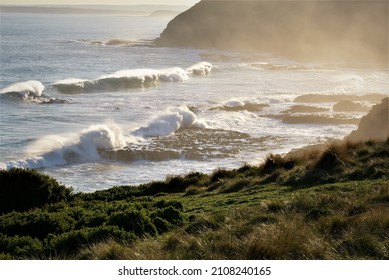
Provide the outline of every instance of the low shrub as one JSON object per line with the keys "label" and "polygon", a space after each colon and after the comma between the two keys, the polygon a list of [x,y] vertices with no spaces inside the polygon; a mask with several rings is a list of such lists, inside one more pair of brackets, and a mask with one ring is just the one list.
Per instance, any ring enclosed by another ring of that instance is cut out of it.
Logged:
{"label": "low shrub", "polygon": [[61,201],[66,201],[70,199],[72,192],[72,190],[64,186],[59,184],[56,180],[49,176],[38,172],[35,170],[30,170],[15,168],[8,171],[6,170],[0,170],[0,180],[1,184],[0,193],[0,213],[6,213],[14,211],[25,211],[29,209],[43,207],[49,204]]}
{"label": "low shrub", "polygon": [[85,228],[78,230],[68,232],[57,236],[55,235],[50,235],[46,242],[46,252],[50,254],[54,253],[55,254],[62,253],[67,254],[71,254],[80,250],[84,246],[112,239],[118,242],[126,244],[130,244],[136,240],[136,236],[132,233],[124,230],[116,226],[102,226],[95,228]]}
{"label": "low shrub", "polygon": [[51,213],[39,211],[34,211],[32,212],[26,212],[22,213],[18,212],[14,212],[4,215],[0,217],[0,228],[1,232],[10,236],[29,236],[43,240],[48,234],[58,234],[66,232],[73,229],[75,224],[75,221],[65,213]]}
{"label": "low shrub", "polygon": [[151,213],[151,217],[154,218],[158,217],[169,222],[169,223],[173,225],[178,226],[182,225],[186,219],[182,212],[176,208],[172,206],[171,206],[166,207],[161,209],[158,209]]}
{"label": "low shrub", "polygon": [[12,258],[21,259],[27,259],[42,254],[43,249],[41,241],[35,238],[28,236],[8,236],[0,233],[0,252],[8,256],[12,256]]}
{"label": "low shrub", "polygon": [[130,209],[128,210],[114,213],[110,216],[107,224],[110,225],[116,226],[122,229],[133,233],[138,236],[143,236],[147,234],[156,235],[157,233],[157,229],[152,223],[150,219],[146,214],[145,211],[141,211]]}

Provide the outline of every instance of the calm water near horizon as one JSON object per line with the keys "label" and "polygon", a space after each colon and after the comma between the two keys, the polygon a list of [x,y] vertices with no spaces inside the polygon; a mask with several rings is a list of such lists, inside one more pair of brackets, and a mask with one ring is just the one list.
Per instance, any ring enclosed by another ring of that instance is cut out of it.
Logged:
{"label": "calm water near horizon", "polygon": [[[304,105],[324,108],[329,111],[315,114],[322,116],[349,119],[362,117],[366,112],[333,112],[334,102],[318,103],[297,103],[293,99],[304,94],[351,95],[381,94],[389,96],[389,73],[381,69],[339,65],[303,64],[265,54],[240,53],[212,50],[157,48],[152,45],[152,39],[158,37],[170,19],[147,17],[87,15],[13,14],[3,13],[0,24],[0,168],[8,169],[13,167],[36,168],[79,191],[87,192],[125,184],[133,185],[163,179],[169,175],[185,174],[193,171],[210,172],[217,168],[234,168],[246,163],[257,164],[269,153],[287,152],[291,149],[322,142],[332,138],[341,139],[357,127],[355,124],[287,123],[282,121],[283,111],[294,105]],[[362,99],[362,105],[370,107],[375,103]]]}

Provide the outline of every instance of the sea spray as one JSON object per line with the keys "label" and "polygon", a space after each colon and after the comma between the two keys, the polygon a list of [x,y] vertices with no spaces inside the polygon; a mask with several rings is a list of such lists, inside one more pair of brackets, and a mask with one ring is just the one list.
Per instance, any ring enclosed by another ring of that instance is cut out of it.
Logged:
{"label": "sea spray", "polygon": [[159,74],[159,78],[161,81],[168,82],[185,82],[190,80],[189,76],[187,75],[186,71],[181,68],[177,67],[172,67],[174,68],[168,68],[164,70],[161,70]]}
{"label": "sea spray", "polygon": [[[88,93],[94,92],[117,91],[135,88],[140,88],[157,86],[161,82],[185,82],[189,81],[191,75],[206,76],[210,75],[213,64],[206,62],[201,62],[193,65],[185,70],[179,67],[174,67],[163,69],[138,69],[122,70],[93,79],[68,78],[56,81],[48,86],[53,89],[61,93],[67,94]],[[31,81],[19,82],[0,90],[0,94],[16,95],[25,98],[32,98],[41,96],[45,87],[40,81],[30,80]]]}
{"label": "sea spray", "polygon": [[337,95],[346,94],[354,94],[360,92],[363,88],[366,83],[365,79],[359,75],[355,74],[341,74],[341,75],[334,77],[330,82],[330,84],[334,84],[332,88],[321,91],[316,92],[315,94]]}
{"label": "sea spray", "polygon": [[15,83],[5,88],[0,90],[0,94],[2,94],[24,99],[31,98],[35,98],[41,96],[45,88],[45,86],[39,81],[33,80],[28,81]]}
{"label": "sea spray", "polygon": [[253,112],[257,112],[261,111],[264,107],[269,107],[269,105],[265,103],[261,103],[257,100],[256,99],[248,100],[232,99],[224,103],[223,105],[219,106],[211,107],[210,110],[218,110],[234,112],[244,111]]}
{"label": "sea spray", "polygon": [[205,128],[205,124],[197,119],[196,115],[187,107],[181,107],[172,109],[165,113],[161,115],[156,116],[149,122],[147,126],[139,128],[132,133],[136,136],[146,137],[161,136],[165,136],[170,135],[179,130],[185,129],[190,127]]}
{"label": "sea spray", "polygon": [[102,124],[92,125],[88,128],[76,133],[57,135],[50,135],[42,137],[29,145],[27,149],[27,153],[29,157],[20,160],[12,161],[3,164],[2,168],[9,169],[14,167],[25,168],[33,168],[37,169],[63,165],[74,164],[84,162],[91,162],[101,160],[100,154],[108,150],[120,149],[126,145],[126,140],[120,128],[116,124]]}
{"label": "sea spray", "polygon": [[190,75],[196,75],[207,76],[211,73],[212,64],[206,62],[202,62],[192,66],[186,70],[179,67],[174,67],[163,69],[138,69],[122,70],[106,75],[101,76],[96,79],[89,80],[73,78],[70,78],[54,82],[51,87],[61,93],[68,94],[86,93],[112,91],[117,91],[126,90],[134,88],[140,88],[155,87],[161,82],[186,82],[190,80]]}
{"label": "sea spray", "polygon": [[202,76],[206,76],[210,75],[213,66],[211,63],[207,62],[199,62],[187,68],[187,72],[194,75]]}
{"label": "sea spray", "polygon": [[70,103],[72,102],[64,99],[54,98],[50,98],[50,96],[45,93],[46,87],[39,81],[33,80],[28,81],[15,83],[1,90],[0,91],[0,100],[5,102],[9,101],[14,102],[29,102],[37,104],[61,104]]}
{"label": "sea spray", "polygon": [[342,84],[334,89],[334,93],[351,93],[356,92],[362,89],[365,83],[365,81],[361,76],[353,74],[344,74],[339,77],[335,80],[337,83],[341,83]]}

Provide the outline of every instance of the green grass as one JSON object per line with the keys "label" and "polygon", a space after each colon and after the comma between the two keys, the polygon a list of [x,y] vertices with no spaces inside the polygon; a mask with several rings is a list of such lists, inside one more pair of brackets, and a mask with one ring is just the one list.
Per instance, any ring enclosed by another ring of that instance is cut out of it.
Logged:
{"label": "green grass", "polygon": [[[23,171],[32,176],[32,183],[43,179],[39,192],[44,193],[44,188],[56,189],[56,196],[48,196],[36,205],[34,200],[28,202],[31,207],[4,211],[0,218],[0,258],[5,259],[219,259],[389,259],[389,141],[358,143],[331,143],[320,148],[300,150],[283,156],[270,154],[263,164],[258,166],[246,166],[233,170],[219,169],[209,175],[195,172],[184,176],[169,177],[163,182],[154,182],[138,186],[123,186],[88,194],[74,193],[61,186],[53,179],[32,171]],[[23,188],[28,187],[28,182],[20,183],[20,169],[0,172],[1,185],[8,184]],[[19,199],[4,193],[3,199]]]}

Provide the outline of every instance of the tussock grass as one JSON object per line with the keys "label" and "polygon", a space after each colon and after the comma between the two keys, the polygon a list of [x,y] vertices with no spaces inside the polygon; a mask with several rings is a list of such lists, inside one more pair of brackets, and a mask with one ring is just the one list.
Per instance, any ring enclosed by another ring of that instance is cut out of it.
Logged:
{"label": "tussock grass", "polygon": [[258,228],[257,232],[251,236],[247,258],[250,259],[328,259],[334,257],[331,251],[331,246],[322,238],[314,232],[314,228],[308,226],[298,219],[297,219],[292,222],[285,223],[287,222],[273,224]]}
{"label": "tussock grass", "polygon": [[[387,259],[389,255],[389,205],[375,199],[387,194],[388,188],[386,180],[364,181],[360,184],[353,182],[345,184],[329,184],[312,188],[304,188],[286,195],[282,198],[258,200],[253,204],[234,205],[221,211],[216,205],[211,211],[191,214],[186,225],[158,237],[148,237],[128,246],[124,246],[112,241],[87,248],[83,255],[84,258],[100,259],[107,258],[134,259]],[[216,193],[208,202],[227,200],[236,193]],[[187,199],[193,200],[193,197],[181,196],[183,204],[190,206],[186,203]],[[205,203],[198,194],[199,203]]]}
{"label": "tussock grass", "polygon": [[[0,259],[46,258],[71,259],[389,259],[389,140],[382,142],[350,143],[334,142],[316,147],[292,152],[286,155],[269,155],[262,165],[256,166],[246,165],[234,170],[219,169],[211,174],[193,173],[184,176],[168,176],[165,181],[135,186],[123,186],[88,194],[70,194],[59,201],[49,200],[33,209],[22,209],[0,215]],[[50,178],[37,176],[41,179],[49,180],[49,187],[57,184]]]}
{"label": "tussock grass", "polygon": [[92,244],[85,248],[80,251],[78,257],[79,259],[98,260],[115,260],[126,259],[130,253],[130,248],[123,246],[112,239],[105,240],[107,241]]}

